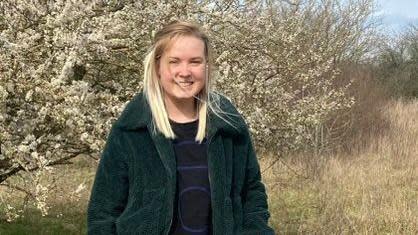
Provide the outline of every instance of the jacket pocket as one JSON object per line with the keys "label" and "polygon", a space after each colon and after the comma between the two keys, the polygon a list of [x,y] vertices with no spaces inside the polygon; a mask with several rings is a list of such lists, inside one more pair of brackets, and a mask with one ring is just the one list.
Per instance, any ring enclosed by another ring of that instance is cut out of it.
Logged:
{"label": "jacket pocket", "polygon": [[243,218],[242,201],[240,196],[234,196],[232,201],[230,197],[225,198],[224,208],[225,208],[224,214],[225,228],[225,234],[229,235],[236,234],[242,234],[243,228]]}
{"label": "jacket pocket", "polygon": [[231,235],[235,233],[233,233],[234,227],[234,223],[232,201],[230,197],[226,197],[224,203],[224,221],[225,235]]}
{"label": "jacket pocket", "polygon": [[235,196],[233,200],[234,220],[234,234],[242,234],[243,219],[243,215],[242,202],[241,196]]}
{"label": "jacket pocket", "polygon": [[139,210],[134,207],[127,208],[117,220],[116,223],[116,228],[117,234],[156,234],[158,230],[160,216],[163,200],[164,193],[164,189],[159,189],[144,190],[142,201]]}

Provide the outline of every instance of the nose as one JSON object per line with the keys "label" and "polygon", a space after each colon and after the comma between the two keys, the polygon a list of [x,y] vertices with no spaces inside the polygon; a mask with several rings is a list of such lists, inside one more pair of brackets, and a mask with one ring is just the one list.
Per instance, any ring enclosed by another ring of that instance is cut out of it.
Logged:
{"label": "nose", "polygon": [[190,69],[188,65],[183,63],[179,68],[178,75],[182,77],[188,77],[192,74],[191,73]]}

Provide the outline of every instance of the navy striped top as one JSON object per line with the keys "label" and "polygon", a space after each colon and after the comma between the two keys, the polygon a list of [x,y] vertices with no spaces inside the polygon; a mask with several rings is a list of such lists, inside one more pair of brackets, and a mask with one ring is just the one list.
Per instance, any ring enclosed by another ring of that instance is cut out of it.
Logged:
{"label": "navy striped top", "polygon": [[169,234],[196,235],[207,235],[212,234],[211,223],[211,197],[209,180],[208,175],[207,148],[206,139],[200,144],[194,140],[197,132],[198,120],[186,123],[177,123],[171,120],[170,121],[171,126],[177,138],[173,140],[173,144],[177,163],[177,182],[172,224]]}

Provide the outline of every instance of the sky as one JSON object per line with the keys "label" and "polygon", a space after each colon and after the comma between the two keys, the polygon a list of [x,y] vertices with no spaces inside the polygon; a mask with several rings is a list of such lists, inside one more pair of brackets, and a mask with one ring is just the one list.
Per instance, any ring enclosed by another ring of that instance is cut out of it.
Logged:
{"label": "sky", "polygon": [[400,32],[406,29],[409,24],[413,24],[418,26],[418,0],[376,0],[377,4],[377,10],[376,14],[382,21],[382,26],[386,28],[389,33]]}

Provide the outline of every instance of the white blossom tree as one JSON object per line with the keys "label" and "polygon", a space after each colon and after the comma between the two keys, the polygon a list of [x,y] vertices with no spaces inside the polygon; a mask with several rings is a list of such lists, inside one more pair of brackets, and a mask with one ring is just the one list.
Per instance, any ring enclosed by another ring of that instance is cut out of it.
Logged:
{"label": "white blossom tree", "polygon": [[[324,121],[329,113],[350,106],[354,100],[344,95],[345,87],[333,87],[333,80],[338,74],[339,61],[356,60],[363,55],[370,38],[367,29],[367,21],[372,9],[372,0],[352,0],[343,5],[338,4],[338,0],[274,1],[203,0],[151,1],[106,0],[2,0],[0,4],[0,138],[1,145],[0,164],[0,187],[24,191],[44,214],[48,213],[47,196],[52,183],[44,186],[39,179],[45,174],[53,174],[53,165],[62,164],[81,154],[98,158],[112,123],[119,115],[125,104],[141,89],[142,61],[149,46],[154,32],[173,19],[190,20],[200,23],[210,36],[214,53],[216,87],[232,98],[249,123],[259,150],[272,152],[279,156],[313,143],[312,130]],[[18,174],[27,179],[20,185],[12,184],[8,178]],[[7,211],[10,220],[16,212],[9,204]]]}

